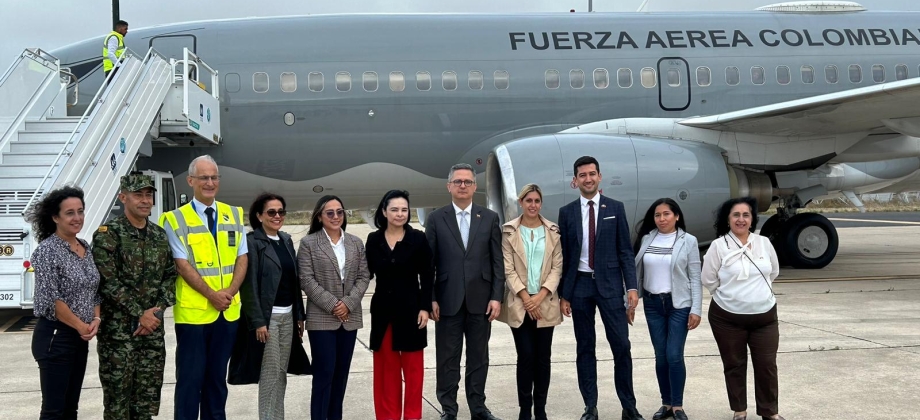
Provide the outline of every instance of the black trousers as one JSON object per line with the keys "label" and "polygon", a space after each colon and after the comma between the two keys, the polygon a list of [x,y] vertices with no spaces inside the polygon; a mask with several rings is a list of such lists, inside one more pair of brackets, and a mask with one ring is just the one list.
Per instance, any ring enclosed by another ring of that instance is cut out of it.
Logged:
{"label": "black trousers", "polygon": [[460,360],[463,349],[463,340],[465,335],[467,344],[466,359],[465,386],[468,405],[472,415],[482,414],[486,409],[485,389],[489,363],[488,343],[491,335],[491,324],[484,313],[470,313],[464,304],[456,315],[450,316],[442,315],[435,328],[436,342],[436,395],[444,413],[456,416],[459,408],[457,401],[460,376]]}
{"label": "black trousers", "polygon": [[238,321],[227,321],[222,312],[214,323],[201,325],[185,324],[175,324],[177,344],[176,351],[176,374],[174,419],[179,420],[191,420],[200,418],[211,420],[226,420],[227,380],[228,364],[237,333]]}
{"label": "black trousers", "polygon": [[76,330],[59,321],[51,321],[40,317],[32,336],[32,353],[39,366],[42,397],[40,420],[61,419],[77,419],[78,406],[87,363],[88,349],[88,342],[82,339]]}
{"label": "black trousers", "polygon": [[528,410],[533,406],[536,414],[545,415],[545,410],[551,374],[551,355],[554,327],[537,328],[537,322],[525,314],[524,321],[520,327],[511,329],[517,353],[517,369],[516,373],[519,407]]}

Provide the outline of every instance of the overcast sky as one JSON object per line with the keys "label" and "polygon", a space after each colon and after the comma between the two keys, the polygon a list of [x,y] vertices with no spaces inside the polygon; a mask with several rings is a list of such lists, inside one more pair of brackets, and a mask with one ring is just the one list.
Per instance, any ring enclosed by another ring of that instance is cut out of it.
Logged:
{"label": "overcast sky", "polygon": [[[346,0],[310,1],[280,0],[120,0],[121,18],[128,21],[133,29],[160,24],[209,19],[333,13],[463,13],[566,12],[571,9],[587,11],[587,0]],[[0,72],[4,71],[18,54],[26,47],[39,47],[49,50],[95,36],[102,37],[111,30],[111,0],[0,0]],[[780,0],[649,0],[645,11],[687,11],[750,10]],[[872,10],[905,10],[920,11],[920,0],[860,0],[861,4]],[[635,11],[643,0],[594,0],[594,10],[600,12],[618,11]]]}

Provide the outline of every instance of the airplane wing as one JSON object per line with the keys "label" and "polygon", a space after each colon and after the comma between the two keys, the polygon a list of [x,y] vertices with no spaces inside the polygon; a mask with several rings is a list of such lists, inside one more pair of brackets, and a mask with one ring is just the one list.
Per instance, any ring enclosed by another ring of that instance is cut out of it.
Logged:
{"label": "airplane wing", "polygon": [[889,133],[900,133],[912,136],[920,136],[920,108],[916,107],[920,99],[920,77],[844,91],[715,115],[691,118],[679,121],[680,125],[724,131],[777,136],[806,136],[840,134],[858,132]]}

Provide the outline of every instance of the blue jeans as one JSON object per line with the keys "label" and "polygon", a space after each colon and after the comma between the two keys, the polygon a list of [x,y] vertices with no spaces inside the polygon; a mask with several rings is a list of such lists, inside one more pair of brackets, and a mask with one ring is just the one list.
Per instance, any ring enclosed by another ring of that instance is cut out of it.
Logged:
{"label": "blue jeans", "polygon": [[663,405],[674,406],[682,406],[686,377],[686,367],[684,361],[684,349],[688,332],[688,320],[691,308],[674,308],[670,294],[651,294],[645,291],[643,298],[644,311],[652,343],[654,348],[656,364],[656,373]]}

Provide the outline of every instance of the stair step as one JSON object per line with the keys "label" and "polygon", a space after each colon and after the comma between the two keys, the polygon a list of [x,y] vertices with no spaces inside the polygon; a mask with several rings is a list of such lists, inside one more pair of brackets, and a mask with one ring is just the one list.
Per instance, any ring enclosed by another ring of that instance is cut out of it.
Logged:
{"label": "stair step", "polygon": [[10,178],[27,177],[44,177],[49,168],[49,165],[35,165],[13,164],[4,164],[0,166],[0,184],[6,186]]}
{"label": "stair step", "polygon": [[[52,153],[32,153],[14,152],[4,153],[2,156],[2,163],[5,167],[8,164],[10,164],[44,165],[46,167],[54,163],[57,158],[59,151]],[[2,188],[9,188],[5,186]]]}
{"label": "stair step", "polygon": [[0,178],[0,183],[5,188],[20,190],[33,190],[38,189],[44,177],[44,173],[38,176],[18,177],[4,177]]}
{"label": "stair step", "polygon": [[18,132],[18,138],[16,142],[48,143],[54,143],[63,144],[69,140],[72,132],[69,130],[67,131],[22,131]]}
{"label": "stair step", "polygon": [[11,142],[9,145],[9,149],[11,153],[27,153],[31,154],[42,153],[51,153],[58,154],[66,143],[66,139],[58,142],[33,142],[23,141]]}
{"label": "stair step", "polygon": [[37,121],[27,121],[24,128],[28,131],[62,131],[71,132],[77,125],[79,121],[79,117],[75,117],[75,118],[43,120]]}

